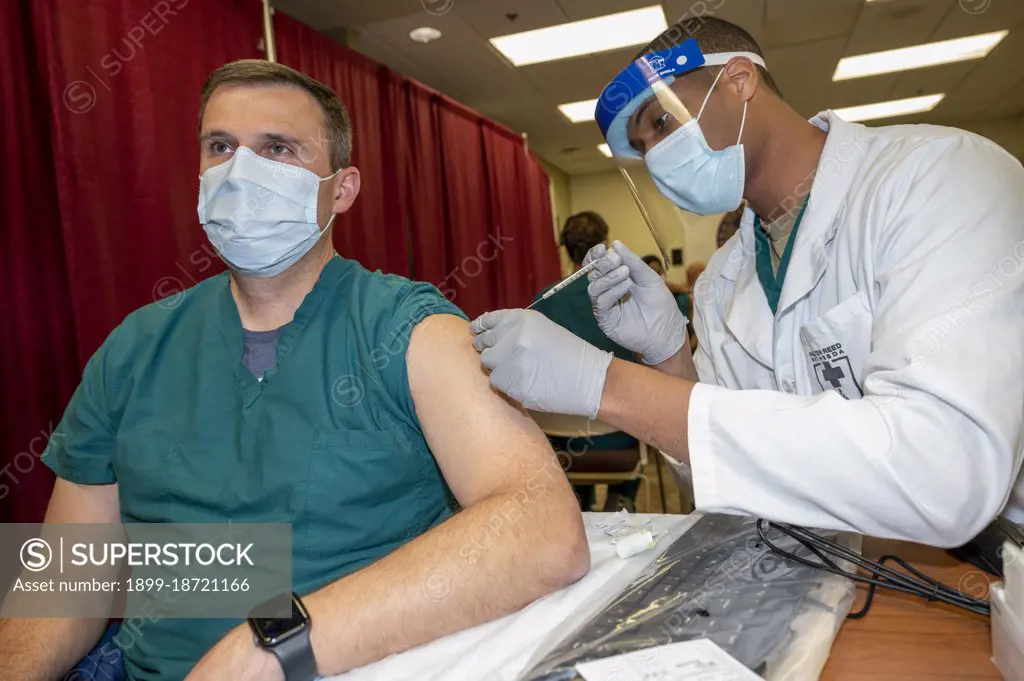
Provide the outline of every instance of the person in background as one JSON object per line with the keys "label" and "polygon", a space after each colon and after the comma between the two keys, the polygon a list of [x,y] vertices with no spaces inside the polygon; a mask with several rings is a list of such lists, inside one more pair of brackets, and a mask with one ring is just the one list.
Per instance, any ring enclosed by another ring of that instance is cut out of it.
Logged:
{"label": "person in background", "polygon": [[689,286],[692,291],[695,286],[698,279],[704,271],[706,267],[705,263],[701,261],[694,261],[687,266],[686,270]]}
{"label": "person in background", "polygon": [[[36,681],[77,678],[144,681],[306,681],[347,671],[516,610],[584,576],[590,559],[581,517],[551,447],[534,422],[490,387],[471,345],[465,316],[432,286],[366,269],[334,252],[330,227],[358,198],[361,173],[351,164],[352,132],[344,105],[327,86],[281,64],[245,59],[214,71],[201,92],[199,118],[199,221],[230,270],[186,290],[174,306],[156,302],[131,313],[93,356],[42,459],[58,475],[46,515],[47,523],[287,523],[293,525],[292,588],[310,616],[298,629],[293,619],[269,620],[262,646],[245,620],[147,618],[132,637],[101,656],[119,666],[99,672],[68,670],[102,638],[106,619],[0,619],[0,680]],[[442,598],[428,593],[430,579],[440,572],[461,574]],[[468,537],[489,536],[490,549],[466,554]],[[495,534],[493,522],[511,511],[521,517]]]}
{"label": "person in background", "polygon": [[743,203],[738,208],[723,215],[717,230],[716,240],[717,248],[720,248],[739,230],[741,219],[747,204]]}
{"label": "person in background", "polygon": [[[625,361],[635,361],[634,354],[611,341],[599,329],[587,291],[589,281],[584,277],[574,282],[557,294],[546,300],[539,299],[551,286],[547,287],[538,294],[534,309],[581,338]],[[607,244],[609,229],[604,219],[595,212],[585,211],[568,217],[562,229],[560,240],[574,266],[574,271],[579,269],[586,254],[592,247],[600,243]],[[576,454],[590,450],[612,450],[637,448],[639,441],[625,433],[619,432],[606,435],[565,439],[552,438],[552,444],[558,449]],[[603,510],[613,512],[624,508],[633,513],[640,479],[609,486],[607,499]],[[590,511],[597,499],[594,485],[573,487],[583,511]]]}

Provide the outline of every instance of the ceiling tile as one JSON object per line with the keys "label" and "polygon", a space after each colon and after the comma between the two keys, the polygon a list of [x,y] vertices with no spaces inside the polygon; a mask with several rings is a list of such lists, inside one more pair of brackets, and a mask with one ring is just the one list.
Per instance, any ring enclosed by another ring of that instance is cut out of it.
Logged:
{"label": "ceiling tile", "polygon": [[928,42],[932,34],[957,0],[882,0],[865,4],[843,56],[855,56]]}
{"label": "ceiling tile", "polygon": [[675,23],[685,18],[710,16],[728,21],[740,26],[750,33],[759,44],[763,42],[764,34],[764,0],[667,0],[663,3],[669,24]]}
{"label": "ceiling tile", "polygon": [[[1019,67],[1021,51],[1024,50],[1024,30],[1010,33],[985,59],[962,63],[970,69],[949,91],[948,97],[937,108],[937,113],[952,119],[986,117],[989,107],[996,104],[1021,81],[1024,76]],[[910,72],[903,74],[905,78],[910,76]]]}
{"label": "ceiling tile", "polygon": [[413,78],[441,91],[447,91],[451,89],[451,84],[444,79],[443,74],[423,69],[414,60],[410,60],[400,51],[367,28],[355,33],[351,47],[364,55],[381,64],[385,65],[406,76]]}
{"label": "ceiling tile", "polygon": [[[582,100],[597,98],[606,84],[633,59],[633,49],[607,54],[605,59],[598,59],[594,55],[521,67],[519,71],[544,94],[553,105]],[[609,70],[608,64],[617,64]]]}
{"label": "ceiling tile", "polygon": [[419,17],[404,17],[371,25],[367,28],[374,34],[400,52],[407,60],[415,62],[422,70],[442,74],[445,80],[453,84],[474,81],[483,76],[498,79],[507,77],[516,71],[456,13],[453,12],[437,18],[431,25],[443,32],[441,40],[427,44],[413,42],[407,34],[419,25]]}
{"label": "ceiling tile", "polygon": [[818,0],[770,0],[767,5],[764,48],[817,41],[827,38],[841,36],[845,39],[851,31],[864,4],[864,0],[829,0],[825,3]]}
{"label": "ceiling tile", "polygon": [[845,39],[840,37],[815,42],[776,48],[765,49],[765,60],[773,77],[789,104],[802,115],[809,117],[818,111],[830,105],[825,96],[837,61],[845,43]]}
{"label": "ceiling tile", "polygon": [[[987,117],[997,118],[1007,116],[1018,116],[1024,113],[1024,80],[1020,80],[1018,84],[990,105],[985,112]],[[1024,143],[1024,129],[1021,132],[1021,142]]]}
{"label": "ceiling tile", "polygon": [[568,21],[567,15],[555,0],[488,0],[463,7],[459,4],[455,10],[482,38],[490,38],[558,25]]}
{"label": "ceiling tile", "polygon": [[[829,83],[822,91],[827,94],[821,100],[831,108],[836,108],[861,105],[885,101],[893,98],[891,93],[899,81],[901,74],[886,74],[878,76]],[[831,82],[831,72],[828,77]]]}
{"label": "ceiling tile", "polygon": [[457,5],[463,7],[480,2],[487,2],[491,0],[379,0],[356,2],[338,2],[334,0],[272,0],[275,10],[283,12],[317,29],[360,26],[406,16],[419,16],[421,21],[429,21],[432,16],[449,13]]}
{"label": "ceiling tile", "polygon": [[962,62],[921,69],[917,69],[901,72],[895,85],[889,94],[890,98],[896,99],[929,94],[950,93],[970,74],[976,64],[972,62]]}
{"label": "ceiling tile", "polygon": [[646,7],[662,4],[656,0],[602,0],[595,2],[595,0],[556,0],[557,4],[561,7],[570,21],[576,21]]}
{"label": "ceiling tile", "polygon": [[958,0],[929,39],[936,41],[994,31],[1011,29],[1020,25],[1024,20],[1024,3],[1019,0]]}

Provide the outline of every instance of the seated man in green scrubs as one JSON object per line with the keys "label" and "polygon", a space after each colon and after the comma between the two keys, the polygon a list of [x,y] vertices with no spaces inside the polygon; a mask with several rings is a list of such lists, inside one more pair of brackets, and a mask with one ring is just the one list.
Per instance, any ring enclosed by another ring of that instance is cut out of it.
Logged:
{"label": "seated man in green scrubs", "polygon": [[[607,338],[598,326],[587,291],[588,280],[583,276],[558,293],[544,301],[538,300],[551,286],[538,293],[534,308],[555,322],[599,348],[627,361],[635,361],[635,355]],[[608,226],[600,215],[590,210],[568,217],[560,234],[560,241],[577,271],[580,267],[587,252],[594,246],[608,241]],[[578,456],[589,450],[606,450],[631,449],[638,446],[638,441],[627,433],[618,432],[600,436],[570,438],[566,441],[553,441],[554,446]],[[635,510],[635,502],[640,484],[640,479],[609,485],[604,511]],[[573,487],[582,509],[590,512],[596,500],[594,485],[582,485]]]}
{"label": "seated man in green scrubs", "polygon": [[[345,109],[332,90],[287,67],[258,60],[228,64],[213,73],[201,93],[199,221],[230,270],[187,290],[176,306],[152,304],[129,315],[90,360],[44,460],[58,475],[46,522],[153,523],[285,522],[293,528],[293,588],[309,611],[311,643],[302,653],[322,676],[337,674],[505,614],[578,579],[588,571],[589,554],[578,508],[549,444],[530,417],[491,389],[471,344],[465,316],[433,287],[365,269],[333,252],[330,227],[335,216],[350,209],[360,190],[360,172],[350,164],[351,131]],[[277,658],[258,645],[244,620],[149,620],[122,651],[128,679],[210,681],[285,679]],[[107,623],[96,619],[0,620],[0,679],[30,681],[60,678],[97,643]],[[449,589],[432,593],[443,573]],[[463,510],[453,514],[452,497]]]}

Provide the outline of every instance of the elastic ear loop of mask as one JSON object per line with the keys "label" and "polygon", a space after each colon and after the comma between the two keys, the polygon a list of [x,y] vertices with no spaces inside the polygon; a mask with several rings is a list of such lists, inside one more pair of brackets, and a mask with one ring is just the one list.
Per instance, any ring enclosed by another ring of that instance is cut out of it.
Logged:
{"label": "elastic ear loop of mask", "polygon": [[[719,80],[725,71],[725,64],[723,66],[715,78],[712,85],[704,99],[696,119],[698,124],[706,105]],[[744,107],[738,136],[736,144],[740,144],[745,124],[748,102],[744,100]]]}

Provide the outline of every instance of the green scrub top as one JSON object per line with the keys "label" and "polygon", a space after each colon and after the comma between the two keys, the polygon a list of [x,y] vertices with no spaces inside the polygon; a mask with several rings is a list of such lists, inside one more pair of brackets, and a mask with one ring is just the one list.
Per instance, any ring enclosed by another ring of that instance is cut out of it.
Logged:
{"label": "green scrub top", "polygon": [[[405,355],[414,325],[432,313],[466,316],[431,286],[367,270],[355,262],[334,256],[279,337],[276,366],[259,382],[242,362],[243,331],[226,272],[186,291],[176,307],[163,300],[130,314],[89,361],[57,431],[64,436],[55,440],[42,459],[59,477],[81,484],[119,483],[121,517],[124,523],[292,523],[293,590],[304,595],[383,557],[450,516],[450,493],[422,434],[409,389]],[[119,640],[130,680],[178,681],[225,632],[243,620],[160,620],[143,622],[141,635]]]}
{"label": "green scrub top", "polygon": [[[541,296],[554,285],[547,287],[537,295],[534,309],[540,312],[553,321],[589,343],[604,351],[613,353],[617,358],[632,362],[636,361],[635,354],[613,342],[601,331],[593,312],[591,302],[587,292],[588,282],[587,277],[582,277],[546,300],[540,300]],[[565,442],[558,441],[553,444],[572,452],[584,451],[588,447],[599,450],[618,449],[631,449],[638,446],[638,440],[623,432],[588,438],[571,438]]]}
{"label": "green scrub top", "polygon": [[762,228],[760,217],[755,215],[754,225],[756,269],[759,280],[773,315],[777,314],[777,308],[798,230],[809,200],[809,195],[804,201],[789,236],[778,266],[777,271],[773,271],[771,259],[772,249],[770,241]]}
{"label": "green scrub top", "polygon": [[683,316],[689,320],[691,315],[690,302],[690,294],[686,293],[673,293],[676,303]]}

